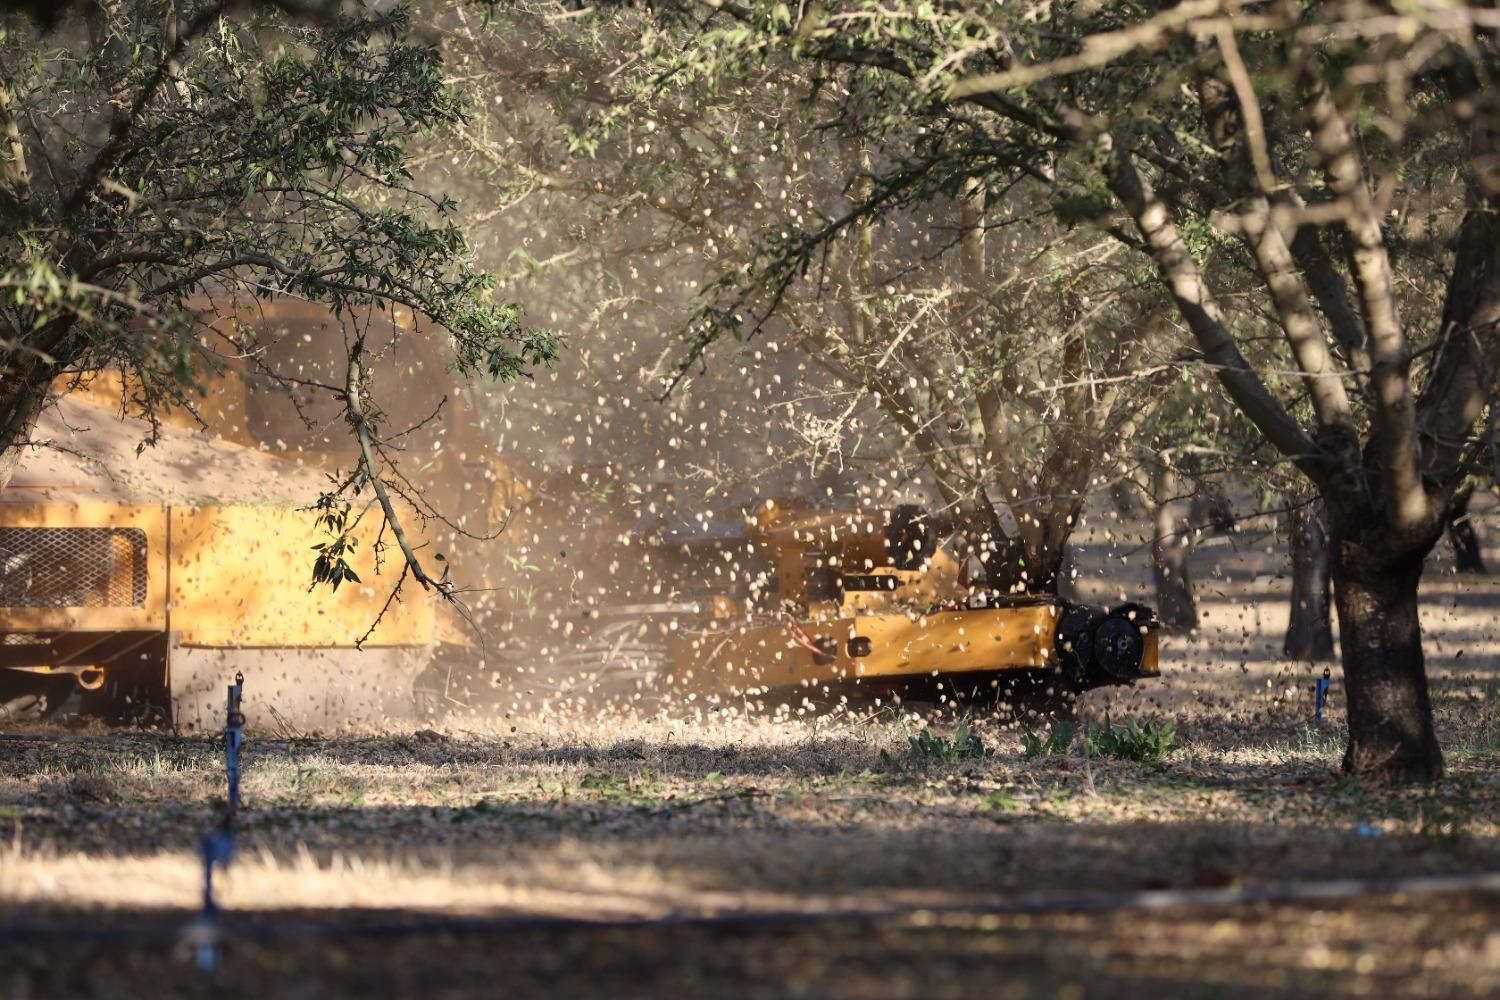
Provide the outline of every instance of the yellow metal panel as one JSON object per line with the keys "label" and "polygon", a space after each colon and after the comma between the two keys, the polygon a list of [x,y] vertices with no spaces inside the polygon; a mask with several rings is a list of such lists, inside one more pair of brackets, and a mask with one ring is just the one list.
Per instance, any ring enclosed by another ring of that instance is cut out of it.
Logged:
{"label": "yellow metal panel", "polygon": [[968,590],[960,584],[961,567],[946,550],[938,549],[923,570],[900,570],[882,567],[862,575],[891,578],[896,584],[892,589],[856,590],[844,592],[841,610],[846,615],[888,613],[896,611],[903,606],[923,606],[965,597]]}
{"label": "yellow metal panel", "polygon": [[[1057,607],[1041,606],[945,612],[913,617],[898,614],[868,615],[797,626],[812,641],[825,636],[835,639],[839,649],[830,662],[818,663],[814,653],[799,641],[792,625],[761,625],[728,632],[710,631],[677,639],[672,648],[673,681],[689,691],[701,694],[728,694],[801,684],[818,684],[839,680],[1045,667],[1052,659]],[[855,659],[848,654],[847,640],[857,635],[871,638],[872,655]]]}
{"label": "yellow metal panel", "polygon": [[[309,593],[315,544],[328,539],[316,531],[312,516],[305,511],[243,505],[235,506],[174,507],[171,512],[172,566],[171,602],[172,628],[184,645],[263,647],[350,646],[370,629],[400,573],[399,555],[388,554],[377,573],[372,550],[376,524],[360,531],[361,542],[350,561],[362,583],[345,583],[335,592],[322,585]],[[400,602],[392,603],[369,642],[377,646],[420,645],[435,640],[434,604],[409,579]]]}
{"label": "yellow metal panel", "polygon": [[138,529],[145,537],[147,570],[145,600],[137,606],[56,608],[0,608],[0,632],[153,630],[166,627],[166,508],[153,505],[123,505],[104,502],[74,501],[53,501],[44,503],[0,503],[0,526],[31,528],[94,529]]}

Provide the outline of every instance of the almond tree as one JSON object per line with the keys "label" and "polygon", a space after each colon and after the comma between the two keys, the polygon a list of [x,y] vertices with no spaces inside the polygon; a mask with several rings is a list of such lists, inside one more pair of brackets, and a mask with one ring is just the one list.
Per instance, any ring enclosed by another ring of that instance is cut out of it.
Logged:
{"label": "almond tree", "polygon": [[[1443,532],[1455,490],[1492,462],[1492,401],[1500,368],[1500,175],[1496,160],[1495,13],[1491,7],[1424,0],[1403,4],[1188,1],[1166,8],[1125,5],[1048,5],[1042,18],[1014,5],[825,3],[798,6],[712,2],[670,5],[696,33],[681,68],[710,78],[727,66],[784,52],[821,67],[831,79],[878,79],[883,101],[870,115],[898,142],[892,123],[918,118],[955,127],[924,132],[922,169],[891,181],[909,192],[940,173],[947,191],[975,177],[993,188],[1019,176],[1034,176],[1091,206],[1097,225],[1145,257],[1235,406],[1316,491],[1327,511],[1350,729],[1345,769],[1376,781],[1429,780],[1442,774],[1443,762],[1433,725],[1417,610],[1423,560]],[[1256,282],[1271,325],[1282,335],[1274,365],[1254,364],[1246,347],[1268,324],[1223,302],[1212,267],[1231,253]],[[866,211],[878,213],[892,198],[866,198]]]}
{"label": "almond tree", "polygon": [[1476,486],[1471,482],[1455,490],[1448,514],[1447,533],[1454,557],[1456,571],[1463,573],[1486,574],[1488,570],[1483,554],[1483,546],[1470,509]]}
{"label": "almond tree", "polygon": [[1288,626],[1283,643],[1283,654],[1290,659],[1317,662],[1333,659],[1332,611],[1330,597],[1330,569],[1328,527],[1322,504],[1315,496],[1294,499],[1285,520],[1291,559],[1291,588]]}
{"label": "almond tree", "polygon": [[[4,488],[59,380],[114,368],[134,387],[128,410],[154,423],[165,406],[191,407],[198,376],[228,362],[256,363],[254,331],[215,322],[202,303],[291,297],[319,301],[347,318],[400,306],[446,330],[448,352],[461,373],[512,378],[553,351],[548,337],[522,329],[516,307],[490,298],[488,278],[473,268],[450,201],[425,194],[411,185],[406,144],[425,129],[459,120],[462,106],[442,80],[437,50],[408,40],[410,20],[405,9],[367,10],[361,5],[313,24],[290,24],[264,4],[257,13],[221,0],[147,0],[135,4],[87,3],[59,13],[50,31],[11,13],[0,15],[0,346],[0,489]],[[361,358],[362,340],[347,343],[348,377],[315,387],[339,399],[359,448],[357,466],[322,503],[334,513],[364,488],[372,489],[414,579],[435,585],[399,529],[389,451],[382,446],[379,391]]]}
{"label": "almond tree", "polygon": [[[469,171],[480,170],[503,205],[545,197],[547,217],[573,219],[588,238],[562,265],[574,271],[592,254],[618,270],[646,259],[675,261],[680,275],[715,277],[696,311],[675,318],[690,330],[690,344],[670,357],[667,391],[683,391],[730,357],[709,350],[711,342],[728,333],[766,349],[791,347],[807,359],[802,384],[809,445],[852,462],[876,461],[890,485],[908,468],[932,491],[992,586],[1009,591],[1056,592],[1067,543],[1092,485],[1136,461],[1130,440],[1156,402],[1179,346],[1156,335],[1167,304],[1125,248],[1085,225],[1033,178],[1002,187],[975,182],[931,189],[927,198],[894,189],[888,175],[913,169],[877,151],[877,135],[826,125],[874,96],[836,81],[823,90],[785,57],[742,66],[703,89],[692,72],[678,84],[669,70],[677,36],[649,15],[630,9],[559,21],[554,3],[517,2],[485,22],[459,2],[444,23],[451,62],[485,115],[454,129],[454,149]],[[863,210],[885,191],[894,197],[881,214]],[[804,252],[814,231],[827,233],[816,252]]]}

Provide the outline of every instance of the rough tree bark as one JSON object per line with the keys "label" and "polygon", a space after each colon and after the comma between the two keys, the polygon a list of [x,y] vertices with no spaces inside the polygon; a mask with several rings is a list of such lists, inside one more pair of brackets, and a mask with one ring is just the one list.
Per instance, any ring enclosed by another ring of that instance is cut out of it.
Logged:
{"label": "rough tree bark", "polygon": [[1317,662],[1333,660],[1334,644],[1331,625],[1330,556],[1326,517],[1319,501],[1293,508],[1288,517],[1292,580],[1289,621],[1283,648],[1284,655],[1289,659]]}
{"label": "rough tree bark", "polygon": [[1066,555],[1066,536],[1061,539],[1039,548],[1023,544],[1014,547],[1022,553],[1020,561],[1021,569],[1015,589],[1034,594],[1057,594]]}
{"label": "rough tree bark", "polygon": [[37,373],[30,367],[12,366],[0,372],[0,492],[7,488],[22,456],[23,444],[28,441],[42,410],[46,399],[47,383],[38,381]]}
{"label": "rough tree bark", "polygon": [[1152,546],[1153,572],[1156,592],[1157,616],[1165,627],[1179,631],[1188,631],[1197,627],[1198,618],[1190,573],[1189,560],[1192,553],[1194,532],[1191,522],[1191,503],[1188,499],[1175,497],[1176,477],[1170,470],[1162,469],[1156,474],[1153,488],[1155,503],[1155,533]]}
{"label": "rough tree bark", "polygon": [[1457,492],[1450,506],[1447,522],[1447,535],[1453,551],[1456,569],[1464,573],[1484,574],[1488,572],[1483,555],[1482,545],[1470,513],[1473,488],[1471,484]]}
{"label": "rough tree bark", "polygon": [[1437,541],[1438,533],[1395,550],[1356,542],[1361,526],[1334,521],[1331,566],[1340,623],[1340,639],[1350,733],[1344,761],[1345,771],[1393,782],[1430,781],[1442,777],[1444,763],[1434,730],[1418,612],[1418,588],[1425,555]]}

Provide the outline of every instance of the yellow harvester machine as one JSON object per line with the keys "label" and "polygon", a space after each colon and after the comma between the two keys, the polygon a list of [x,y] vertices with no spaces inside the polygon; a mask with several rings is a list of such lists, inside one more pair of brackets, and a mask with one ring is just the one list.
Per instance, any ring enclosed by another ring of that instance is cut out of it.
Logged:
{"label": "yellow harvester machine", "polygon": [[[304,507],[327,487],[327,474],[353,466],[352,448],[334,402],[291,390],[241,369],[211,379],[197,416],[169,415],[156,447],[135,453],[148,428],[120,415],[123,385],[106,375],[61,399],[33,436],[64,449],[33,449],[0,497],[0,705],[56,705],[80,688],[85,711],[114,719],[170,720],[185,728],[218,724],[225,683],[240,669],[254,679],[248,694],[265,708],[257,717],[300,728],[410,714],[413,680],[446,645],[474,641],[450,610],[408,582],[400,601],[385,605],[401,566],[393,550],[377,561],[378,510],[366,518],[350,561],[360,582],[310,589],[314,545],[327,540]],[[385,417],[391,432],[422,425],[401,440],[405,473],[453,523],[410,517],[407,528],[424,554],[458,552],[483,591],[486,536],[523,497],[524,487],[484,438],[477,417],[449,394],[441,361],[410,334],[377,368],[393,401]],[[258,307],[252,319],[262,335],[261,359],[287,375],[323,382],[343,342],[328,312],[303,303]],[[448,395],[443,421],[424,421]],[[482,593],[472,608],[482,618],[490,611]]]}
{"label": "yellow harvester machine", "polygon": [[[1150,608],[1135,603],[1109,608],[1077,604],[1054,595],[1002,595],[969,578],[957,556],[940,542],[940,522],[913,505],[884,509],[828,509],[795,498],[764,501],[746,517],[697,511],[685,518],[670,505],[636,503],[637,516],[600,502],[589,507],[549,482],[525,535],[536,560],[563,567],[533,598],[546,613],[512,627],[491,660],[499,670],[483,676],[456,662],[440,681],[452,706],[529,710],[550,706],[658,705],[691,709],[801,707],[888,694],[920,702],[1008,703],[1026,714],[1066,712],[1078,692],[1157,676],[1158,623]],[[565,544],[557,523],[560,508],[577,524]]]}
{"label": "yellow harvester machine", "polygon": [[549,478],[501,460],[480,416],[455,395],[430,344],[385,321],[364,325],[388,432],[399,433],[408,488],[426,497],[449,521],[409,517],[405,526],[425,557],[452,554],[478,631],[408,582],[400,602],[386,604],[401,567],[393,550],[377,561],[378,512],[366,518],[351,560],[359,582],[310,589],[313,546],[325,540],[305,508],[355,456],[336,399],[294,388],[300,382],[337,383],[344,342],[332,317],[318,306],[282,302],[221,320],[256,325],[258,362],[293,380],[269,380],[251,370],[228,370],[210,381],[196,415],[170,414],[156,447],[136,452],[148,428],[119,414],[127,387],[105,376],[61,399],[34,435],[62,448],[30,451],[0,501],[0,709],[27,701],[52,707],[81,690],[85,711],[116,719],[167,719],[184,728],[218,725],[225,682],[243,669],[260,717],[303,728],[404,716],[413,709],[414,681],[429,708],[518,706],[529,697],[652,700],[665,693],[692,706],[825,702],[851,692],[893,690],[925,700],[1017,699],[1049,708],[1080,691],[1157,674],[1157,622],[1144,606],[1089,607],[1052,597],[997,594],[970,580],[920,509],[829,510],[792,500],[764,502],[748,520],[713,521],[699,511],[690,529],[593,496],[592,472]]}
{"label": "yellow harvester machine", "polygon": [[[914,506],[883,510],[812,509],[795,501],[763,502],[735,543],[741,567],[739,593],[716,595],[698,606],[706,613],[675,628],[666,670],[671,683],[689,699],[704,704],[827,702],[855,689],[896,692],[930,701],[1016,701],[1031,709],[1057,711],[1079,692],[1099,686],[1128,683],[1157,674],[1157,621],[1149,608],[1133,603],[1111,609],[1075,604],[1053,596],[998,594],[969,583],[959,562],[939,542],[936,522]],[[672,542],[687,559],[704,543],[722,549],[724,540]]]}

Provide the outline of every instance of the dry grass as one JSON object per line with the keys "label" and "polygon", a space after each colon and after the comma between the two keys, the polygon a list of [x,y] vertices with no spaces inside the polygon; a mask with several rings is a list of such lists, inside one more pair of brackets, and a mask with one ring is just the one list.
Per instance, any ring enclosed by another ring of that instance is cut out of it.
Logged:
{"label": "dry grass", "polygon": [[[1490,701],[1444,713],[1452,779],[1436,791],[1368,789],[1338,776],[1341,732],[1306,724],[1299,704],[1272,701],[1241,716],[1179,709],[1183,747],[1161,766],[1067,756],[1027,759],[1015,729],[973,719],[989,755],[925,765],[900,757],[908,734],[926,723],[889,714],[863,721],[720,719],[689,725],[669,718],[559,719],[493,733],[251,741],[246,761],[241,857],[224,881],[224,901],[235,908],[392,907],[627,912],[721,904],[734,895],[782,905],[811,896],[972,896],[1042,888],[1133,888],[1381,873],[1394,862],[1412,873],[1500,868]],[[11,845],[0,853],[0,906],[186,907],[196,900],[196,838],[216,817],[223,767],[214,741],[124,734],[110,739],[6,744],[0,779],[0,822],[11,827]]]}
{"label": "dry grass", "polygon": [[[1199,637],[1169,640],[1162,681],[1090,697],[1084,714],[1158,711],[1177,725],[1183,747],[1159,766],[1064,755],[1026,758],[1018,730],[989,718],[969,719],[987,753],[927,762],[901,753],[925,724],[951,737],[958,719],[867,708],[830,717],[547,716],[457,721],[444,732],[287,739],[253,735],[247,753],[239,856],[221,881],[220,900],[236,912],[336,914],[354,923],[371,913],[549,914],[603,918],[989,900],[1024,891],[1113,890],[1317,880],[1334,877],[1500,870],[1500,636],[1489,609],[1500,602],[1500,583],[1435,577],[1425,612],[1440,728],[1452,776],[1438,789],[1379,790],[1342,779],[1339,705],[1323,729],[1309,724],[1312,668],[1276,657],[1282,611],[1273,579],[1204,573],[1206,624]],[[812,929],[565,931],[230,948],[230,993],[395,993],[419,983],[436,995],[477,995],[500,963],[512,992],[610,996],[723,993],[848,996],[1056,996],[1067,987],[1132,996],[1192,991],[1207,995],[1483,995],[1500,961],[1494,898],[1359,901],[1335,907],[1250,907],[1212,912],[830,923]],[[112,924],[140,919],[177,920],[198,901],[197,838],[216,819],[224,768],[214,740],[97,732],[93,738],[0,742],[0,918]],[[26,949],[0,944],[0,996],[125,995],[145,987],[186,995],[202,984],[168,953],[106,944]]]}

